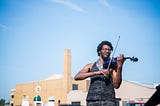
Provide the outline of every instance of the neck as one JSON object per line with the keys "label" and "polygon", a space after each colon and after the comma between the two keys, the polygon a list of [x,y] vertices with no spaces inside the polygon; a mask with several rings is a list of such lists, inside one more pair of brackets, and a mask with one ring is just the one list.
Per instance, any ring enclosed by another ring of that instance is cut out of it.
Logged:
{"label": "neck", "polygon": [[104,60],[101,58],[100,57],[98,63],[101,69],[102,67],[103,69],[103,64]]}
{"label": "neck", "polygon": [[101,57],[99,58],[103,61],[105,61],[111,58],[109,57]]}

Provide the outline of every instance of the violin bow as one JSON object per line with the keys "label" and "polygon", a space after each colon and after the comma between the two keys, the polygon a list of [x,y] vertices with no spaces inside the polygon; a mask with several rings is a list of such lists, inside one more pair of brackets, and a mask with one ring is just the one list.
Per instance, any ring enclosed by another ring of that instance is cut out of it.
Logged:
{"label": "violin bow", "polygon": [[117,41],[116,44],[116,45],[111,58],[108,65],[107,69],[109,72],[109,68],[111,64],[113,58],[118,45],[120,38],[120,36],[119,36]]}

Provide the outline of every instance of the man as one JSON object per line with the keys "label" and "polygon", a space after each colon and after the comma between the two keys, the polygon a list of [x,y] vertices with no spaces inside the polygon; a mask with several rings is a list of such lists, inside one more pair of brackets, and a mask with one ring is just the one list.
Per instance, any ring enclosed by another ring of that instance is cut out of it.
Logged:
{"label": "man", "polygon": [[116,106],[116,104],[115,93],[114,88],[118,89],[120,87],[122,80],[122,70],[123,64],[125,60],[124,55],[120,54],[116,59],[116,62],[112,62],[112,60],[109,68],[108,65],[108,64],[111,58],[110,57],[111,51],[113,51],[113,49],[112,44],[108,41],[102,41],[99,45],[98,44],[97,51],[99,58],[96,62],[92,63],[90,63],[84,66],[81,71],[77,73],[77,75],[73,78],[76,80],[82,80],[87,78],[90,77],[91,79],[90,85],[87,97],[87,106]]}

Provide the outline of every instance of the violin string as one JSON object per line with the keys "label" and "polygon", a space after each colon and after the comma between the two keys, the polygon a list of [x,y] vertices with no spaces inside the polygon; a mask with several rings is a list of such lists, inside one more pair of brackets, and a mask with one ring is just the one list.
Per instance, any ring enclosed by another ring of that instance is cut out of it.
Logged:
{"label": "violin string", "polygon": [[120,36],[119,36],[114,50],[111,58],[108,65],[107,69],[109,72],[109,68],[111,64],[111,62],[113,58],[118,45],[120,38]]}

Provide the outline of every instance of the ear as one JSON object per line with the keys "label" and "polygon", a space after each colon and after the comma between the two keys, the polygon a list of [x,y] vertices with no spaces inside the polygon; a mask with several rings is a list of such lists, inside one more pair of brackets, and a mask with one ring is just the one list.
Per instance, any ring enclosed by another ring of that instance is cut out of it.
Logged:
{"label": "ear", "polygon": [[98,51],[99,55],[101,54],[100,51]]}

